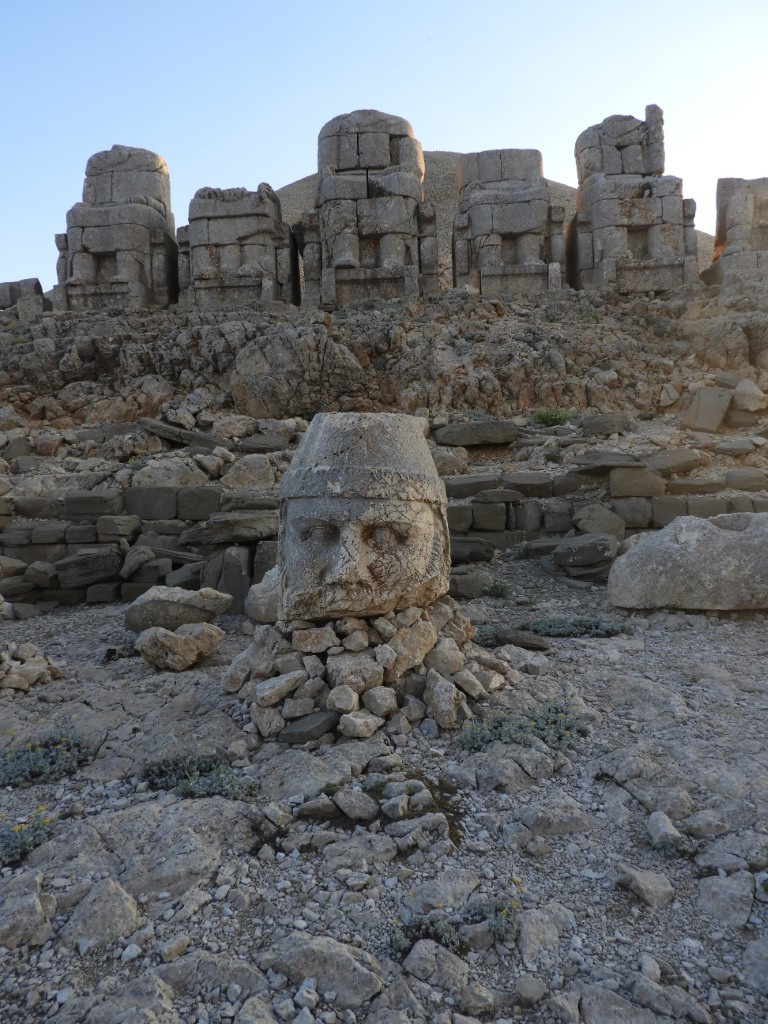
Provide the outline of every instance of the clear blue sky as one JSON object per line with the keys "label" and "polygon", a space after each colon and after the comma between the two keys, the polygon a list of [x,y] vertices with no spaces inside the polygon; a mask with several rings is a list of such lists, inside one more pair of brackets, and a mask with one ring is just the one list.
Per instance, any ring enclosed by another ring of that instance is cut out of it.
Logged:
{"label": "clear blue sky", "polygon": [[667,172],[683,177],[685,194],[698,200],[697,227],[713,232],[716,178],[768,176],[768,133],[764,124],[768,84],[768,4],[767,0],[610,2],[487,0],[477,3],[436,0],[289,2],[169,0],[70,0],[6,3],[0,17],[3,158],[0,162],[0,281],[37,276],[46,288],[55,283],[55,232],[64,230],[66,210],[80,199],[86,159],[118,142],[158,151],[168,162],[177,226],[186,223],[189,200],[201,185],[254,188],[263,180],[278,188],[315,170],[317,133],[328,118],[367,106],[408,118],[425,149],[472,151],[493,148],[539,148],[547,177],[575,185],[574,140],[583,129],[616,112],[643,116],[646,103],[658,103],[665,111]]}

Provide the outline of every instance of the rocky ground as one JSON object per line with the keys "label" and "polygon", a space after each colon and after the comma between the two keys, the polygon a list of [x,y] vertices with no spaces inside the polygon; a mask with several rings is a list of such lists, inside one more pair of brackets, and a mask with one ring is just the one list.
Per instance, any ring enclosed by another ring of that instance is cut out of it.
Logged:
{"label": "rocky ground", "polygon": [[[61,674],[2,701],[3,748],[52,732],[75,734],[95,744],[95,757],[59,781],[3,789],[4,826],[50,818],[51,837],[0,877],[3,1021],[125,1022],[363,1022],[509,1020],[649,1023],[671,1019],[758,1024],[768,1020],[768,751],[765,740],[768,641],[764,615],[622,614],[607,606],[604,588],[547,575],[536,560],[516,560],[510,551],[484,570],[491,593],[461,605],[490,647],[509,629],[571,630],[581,636],[545,638],[550,649],[529,654],[521,682],[490,697],[497,738],[476,728],[471,738],[417,726],[403,739],[377,733],[371,739],[298,749],[258,740],[237,697],[221,687],[226,667],[248,641],[249,621],[233,615],[218,620],[228,635],[207,663],[184,673],[159,672],[127,652],[123,605],[65,609],[39,619],[3,623],[3,641],[35,644]],[[231,765],[223,795],[198,797],[151,786],[142,769],[149,761],[175,753],[220,755]]]}

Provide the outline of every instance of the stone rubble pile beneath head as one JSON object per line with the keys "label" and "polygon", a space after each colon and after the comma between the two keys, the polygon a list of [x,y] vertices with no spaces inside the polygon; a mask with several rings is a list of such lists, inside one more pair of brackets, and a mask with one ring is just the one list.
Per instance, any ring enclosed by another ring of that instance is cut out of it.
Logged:
{"label": "stone rubble pile beneath head", "polygon": [[332,742],[336,735],[359,739],[368,738],[384,726],[390,735],[404,737],[418,724],[424,734],[437,736],[440,730],[456,728],[474,716],[468,701],[481,701],[513,680],[517,670],[470,642],[474,629],[452,598],[444,597],[424,609],[414,607],[369,619],[348,617],[320,625],[304,620],[258,627],[258,636],[232,663],[223,677],[224,690],[237,693],[249,706],[251,723],[262,739],[293,743]]}
{"label": "stone rubble pile beneath head", "polygon": [[0,644],[0,695],[12,695],[14,691],[27,692],[31,686],[41,683],[46,683],[61,677],[61,665],[44,655],[33,642]]}

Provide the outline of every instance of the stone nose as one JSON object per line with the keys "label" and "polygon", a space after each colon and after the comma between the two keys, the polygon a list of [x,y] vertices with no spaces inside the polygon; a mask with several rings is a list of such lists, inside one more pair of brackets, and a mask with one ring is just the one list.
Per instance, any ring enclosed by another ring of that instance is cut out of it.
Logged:
{"label": "stone nose", "polygon": [[362,540],[360,528],[354,524],[348,524],[341,527],[337,544],[330,562],[329,570],[326,575],[326,582],[341,584],[358,582],[366,576],[365,557],[365,546]]}

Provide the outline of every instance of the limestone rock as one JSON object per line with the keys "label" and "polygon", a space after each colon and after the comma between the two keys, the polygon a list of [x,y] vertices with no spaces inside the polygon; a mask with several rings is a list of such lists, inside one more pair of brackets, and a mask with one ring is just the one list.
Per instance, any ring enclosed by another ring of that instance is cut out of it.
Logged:
{"label": "limestone rock", "polygon": [[61,938],[65,943],[77,946],[81,954],[91,949],[110,945],[120,939],[128,936],[137,930],[141,922],[138,904],[114,879],[103,879],[95,884],[80,902],[61,932]]}
{"label": "limestone rock", "polygon": [[245,611],[249,618],[258,623],[273,624],[278,621],[281,589],[280,584],[280,569],[276,566],[267,571],[260,581],[250,588],[245,604]]}
{"label": "limestone rock", "polygon": [[449,680],[445,678],[431,668],[427,674],[427,680],[424,692],[424,698],[427,710],[427,715],[435,721],[443,729],[455,729],[458,723],[459,710],[464,701],[461,691]]}
{"label": "limestone rock", "polygon": [[668,879],[662,874],[638,868],[626,863],[619,863],[618,868],[618,879],[620,884],[628,888],[648,905],[654,907],[662,906],[670,902],[674,897],[674,890]]}
{"label": "limestone rock", "polygon": [[342,715],[338,724],[338,729],[343,735],[358,739],[364,739],[371,736],[379,728],[383,725],[385,720],[373,714],[367,708]]}
{"label": "limestone rock", "polygon": [[222,630],[208,622],[198,622],[182,625],[174,632],[161,627],[150,627],[141,632],[134,643],[135,648],[148,663],[162,670],[183,671],[209,655],[214,651],[225,634]]}
{"label": "limestone rock", "polygon": [[679,517],[659,532],[645,536],[613,563],[608,580],[608,599],[614,605],[627,608],[742,609],[768,608],[768,513],[734,513],[707,520],[690,517]]}
{"label": "limestone rock", "polygon": [[642,1024],[658,1024],[658,1018],[651,1010],[639,1008],[617,994],[597,984],[586,986],[579,1004],[582,1018],[585,1024]]}
{"label": "limestone rock", "polygon": [[748,943],[744,953],[742,967],[747,983],[762,995],[768,995],[768,939],[755,939]]}
{"label": "limestone rock", "polygon": [[138,597],[125,612],[125,627],[138,633],[152,626],[159,626],[169,630],[174,630],[185,623],[208,622],[227,611],[232,604],[232,597],[209,588],[204,588],[199,591],[189,591],[180,587],[154,586]]}
{"label": "limestone rock", "polygon": [[700,879],[698,904],[702,912],[722,924],[738,927],[746,924],[751,911],[754,894],[754,877],[749,871],[738,871],[725,877],[713,876]]}
{"label": "limestone rock", "polygon": [[316,978],[317,988],[321,991],[336,991],[336,1004],[343,1009],[353,1009],[360,1006],[381,991],[383,972],[376,958],[357,949],[329,937],[317,937],[294,931],[288,938],[279,943],[270,953],[272,969],[288,976],[296,984],[309,977]]}
{"label": "limestone rock", "polygon": [[51,934],[52,928],[49,918],[53,916],[55,904],[53,900],[42,896],[40,888],[41,876],[27,871],[22,876],[3,879],[0,883],[0,899],[4,910],[0,918],[0,944],[12,950],[23,944],[38,946],[45,944]]}

